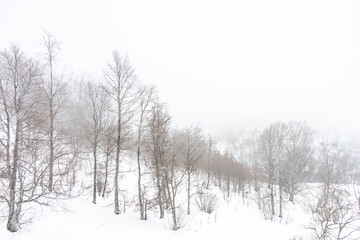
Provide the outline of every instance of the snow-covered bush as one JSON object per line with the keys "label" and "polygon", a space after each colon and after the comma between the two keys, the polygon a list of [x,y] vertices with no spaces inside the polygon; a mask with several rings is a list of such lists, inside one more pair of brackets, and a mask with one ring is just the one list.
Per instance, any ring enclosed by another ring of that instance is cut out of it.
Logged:
{"label": "snow-covered bush", "polygon": [[312,218],[311,226],[308,228],[312,230],[314,239],[353,239],[354,233],[360,231],[359,222],[360,224],[360,215],[356,208],[356,202],[352,201],[350,194],[347,190],[338,187],[333,189],[327,194],[323,193],[318,198],[316,204],[311,206],[310,207]]}
{"label": "snow-covered bush", "polygon": [[200,193],[196,199],[196,203],[199,209],[200,210],[206,213],[210,214],[216,209],[217,203],[217,199],[218,201],[216,194],[210,193],[202,193],[201,195]]}

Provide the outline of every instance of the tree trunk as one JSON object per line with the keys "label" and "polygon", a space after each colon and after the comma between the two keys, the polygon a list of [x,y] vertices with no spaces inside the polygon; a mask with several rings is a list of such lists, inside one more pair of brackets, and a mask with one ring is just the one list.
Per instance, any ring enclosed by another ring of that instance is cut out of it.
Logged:
{"label": "tree trunk", "polygon": [[18,152],[20,133],[20,120],[18,116],[17,117],[16,125],[15,140],[13,154],[13,164],[9,181],[10,196],[9,203],[9,212],[7,225],[7,229],[12,232],[16,232],[17,230],[18,222],[18,218],[16,212],[15,206],[16,198],[15,200],[16,194],[16,185],[18,166]]}
{"label": "tree trunk", "polygon": [[282,195],[282,183],[281,179],[280,175],[281,177],[281,173],[279,170],[279,216],[280,218],[284,217],[282,215],[282,200],[283,202]]}
{"label": "tree trunk", "polygon": [[156,179],[156,183],[158,191],[158,203],[160,211],[160,218],[163,218],[164,216],[164,209],[162,195],[161,193],[162,191],[160,180],[160,176],[159,161],[160,160],[156,159],[155,162]]}
{"label": "tree trunk", "polygon": [[118,126],[118,133],[117,142],[116,157],[115,175],[114,182],[115,180],[114,189],[114,200],[115,208],[114,212],[118,215],[120,213],[119,208],[119,195],[118,176],[119,172],[120,156],[120,144],[121,136],[120,138],[121,130],[120,121],[120,117],[119,115]]}
{"label": "tree trunk", "polygon": [[[177,230],[179,229],[177,221],[176,211],[175,196],[174,191],[172,191],[170,190],[169,182],[168,178],[168,174],[167,173],[165,177],[166,179],[166,188],[168,192],[169,199],[171,210],[173,222],[173,225],[172,230],[176,231]],[[172,184],[172,190],[174,188]]]}
{"label": "tree trunk", "polygon": [[[144,209],[142,197],[141,190],[141,174],[140,157],[140,151],[141,151],[140,147],[140,143],[138,144],[137,155],[138,173],[138,196],[140,211],[140,218],[141,220],[145,220],[144,217]],[[140,141],[140,137],[138,140]]]}
{"label": "tree trunk", "polygon": [[230,177],[227,177],[227,197],[231,196],[230,195],[230,186],[231,184]]}
{"label": "tree trunk", "polygon": [[50,69],[50,92],[49,97],[50,95],[49,101],[50,121],[50,127],[49,146],[50,150],[49,169],[49,191],[52,192],[53,190],[53,175],[54,155],[54,123],[53,104],[53,80],[52,65],[52,61],[51,59],[49,63]]}
{"label": "tree trunk", "polygon": [[103,190],[102,195],[103,199],[105,197],[105,193],[107,185],[108,171],[108,169],[109,155],[107,152],[106,156],[105,169],[105,177]]}
{"label": "tree trunk", "polygon": [[294,203],[294,190],[295,192],[294,187],[294,183],[292,179],[291,184],[289,187],[289,191],[290,189],[289,193],[290,197],[289,195],[289,201],[293,203]]}
{"label": "tree trunk", "polygon": [[115,180],[114,187],[114,201],[115,209],[114,211],[117,216],[120,213],[119,208],[119,192],[118,179],[119,171],[120,157],[121,137],[121,113],[120,96],[120,92],[118,92],[117,100],[118,102],[118,113],[117,132],[116,150],[115,169],[115,173],[114,182]]}
{"label": "tree trunk", "polygon": [[275,211],[274,200],[274,189],[273,191],[274,185],[271,184],[270,189],[271,205],[271,209],[272,215],[275,215]]}
{"label": "tree trunk", "polygon": [[290,194],[289,201],[293,203],[294,203],[294,193],[292,188],[290,188]]}
{"label": "tree trunk", "polygon": [[10,122],[10,117],[9,113],[7,109],[7,105],[5,104],[6,122],[7,139],[6,140],[6,155],[7,173],[10,178],[11,172],[10,155],[10,143],[11,139],[10,128],[11,123]]}
{"label": "tree trunk", "polygon": [[207,180],[206,189],[209,189],[210,179],[211,175],[210,177],[210,169],[208,173]]}
{"label": "tree trunk", "polygon": [[188,203],[187,206],[188,204],[187,209],[187,214],[190,215],[190,207],[191,203],[190,201],[191,193],[190,189],[191,185],[191,173],[188,172],[188,176],[187,183],[188,184],[187,189],[187,199]]}
{"label": "tree trunk", "polygon": [[[177,221],[176,211],[175,200],[174,198],[176,197],[174,195],[171,200],[170,198],[171,203],[172,201],[171,206],[171,210],[173,222],[173,229],[171,229],[175,231],[178,230],[179,228]],[[169,195],[170,197],[170,192]]]}
{"label": "tree trunk", "polygon": [[117,216],[120,212],[119,211],[119,201],[118,197],[119,193],[118,179],[119,169],[119,148],[117,149],[116,158],[115,174],[114,183],[114,199],[115,209],[114,211]]}
{"label": "tree trunk", "polygon": [[[93,177],[93,203],[96,204],[96,197],[97,181],[97,146],[95,142],[93,152],[94,163],[94,165],[93,172],[94,170]],[[97,141],[96,138],[95,141]]]}
{"label": "tree trunk", "polygon": [[245,204],[245,183],[243,180],[241,184],[241,188],[242,194],[243,204]]}
{"label": "tree trunk", "polygon": [[255,192],[258,192],[259,188],[258,189],[258,185],[257,172],[254,177],[254,188]]}

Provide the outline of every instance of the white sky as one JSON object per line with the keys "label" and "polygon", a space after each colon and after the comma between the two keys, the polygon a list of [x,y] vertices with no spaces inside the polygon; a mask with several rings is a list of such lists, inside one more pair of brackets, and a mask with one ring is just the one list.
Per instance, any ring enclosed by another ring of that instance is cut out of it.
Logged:
{"label": "white sky", "polygon": [[13,41],[31,54],[40,53],[40,42],[43,29],[51,31],[62,44],[62,54],[58,66],[79,75],[86,73],[101,80],[103,68],[110,59],[112,49],[117,49],[123,54],[127,53],[141,80],[148,83],[155,83],[158,87],[160,98],[167,103],[177,125],[185,125],[198,122],[205,130],[217,135],[232,135],[246,128],[263,127],[273,121],[306,120],[316,129],[337,134],[353,135],[360,134],[360,1],[303,0],[299,1],[282,0],[212,1],[181,0],[145,1],[85,1],[34,1],[0,0],[0,48],[4,49]]}

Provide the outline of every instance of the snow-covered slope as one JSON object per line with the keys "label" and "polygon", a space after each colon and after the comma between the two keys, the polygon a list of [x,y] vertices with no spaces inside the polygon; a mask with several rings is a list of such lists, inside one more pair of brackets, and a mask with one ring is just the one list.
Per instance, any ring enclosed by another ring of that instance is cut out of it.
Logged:
{"label": "snow-covered slope", "polygon": [[124,172],[120,181],[122,204],[125,196],[126,204],[125,213],[123,205],[120,215],[114,215],[113,195],[109,194],[106,198],[98,197],[97,204],[92,204],[91,189],[86,183],[91,184],[91,174],[84,174],[82,182],[87,190],[83,191],[81,196],[57,201],[53,208],[46,207],[30,209],[35,217],[32,222],[24,224],[18,232],[12,233],[6,230],[6,222],[3,218],[0,223],[0,240],[75,240],[83,239],[90,240],[131,239],[154,239],[158,240],[167,239],[193,239],[202,240],[227,238],[232,239],[266,239],[287,240],[306,239],[309,234],[308,225],[310,216],[302,202],[306,202],[316,194],[316,184],[308,184],[306,192],[296,198],[295,204],[289,203],[285,204],[283,218],[275,218],[274,221],[265,220],[262,212],[257,208],[255,191],[248,193],[244,200],[239,193],[230,193],[229,197],[216,186],[212,186],[212,193],[217,195],[217,206],[215,212],[208,214],[200,211],[195,204],[196,195],[192,199],[192,214],[188,217],[185,212],[186,193],[182,190],[178,197],[178,203],[184,209],[178,208],[178,214],[180,215],[182,228],[177,231],[171,231],[171,214],[167,212],[164,219],[160,219],[156,211],[150,210],[148,214],[148,221],[140,221],[136,205],[137,194],[136,189],[137,184],[136,173],[132,161],[124,161],[125,169],[129,170]]}
{"label": "snow-covered slope", "polygon": [[151,212],[148,221],[143,221],[139,220],[139,215],[134,207],[129,207],[126,212],[119,215],[113,214],[112,197],[105,199],[99,198],[96,205],[92,204],[90,195],[63,201],[66,212],[63,207],[56,210],[51,210],[47,208],[43,208],[43,213],[40,219],[36,219],[31,223],[25,224],[17,233],[11,233],[6,230],[4,222],[0,227],[0,239],[17,240],[49,240],[80,239],[92,240],[129,239],[218,239],[225,237],[248,239],[282,239],[286,240],[291,239],[295,236],[300,234],[303,230],[302,226],[289,220],[290,218],[281,223],[272,222],[264,220],[262,215],[255,205],[243,203],[241,197],[234,195],[224,200],[222,193],[218,191],[219,201],[217,210],[211,214],[208,214],[198,211],[194,204],[192,216],[184,216],[183,221],[184,227],[175,232],[170,230],[170,213],[163,219],[159,219],[157,214]]}

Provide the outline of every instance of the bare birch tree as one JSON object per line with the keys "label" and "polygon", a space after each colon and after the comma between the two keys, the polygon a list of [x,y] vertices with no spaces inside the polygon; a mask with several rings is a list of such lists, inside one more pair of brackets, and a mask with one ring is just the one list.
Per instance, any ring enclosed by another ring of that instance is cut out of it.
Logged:
{"label": "bare birch tree", "polygon": [[143,137],[145,131],[148,126],[146,123],[146,119],[151,111],[151,102],[153,99],[154,91],[154,87],[140,87],[139,92],[138,105],[139,109],[137,125],[137,140],[136,144],[137,146],[136,152],[137,156],[138,178],[138,196],[140,216],[140,220],[145,220],[145,212],[144,205],[142,197],[143,196],[142,191],[142,186],[141,179],[142,175],[141,168],[141,160],[142,148],[144,144]]}
{"label": "bare birch tree", "polygon": [[187,186],[186,184],[187,194],[187,214],[190,215],[191,209],[191,198],[193,194],[191,191],[192,187],[192,177],[195,172],[198,168],[200,159],[204,156],[205,144],[201,133],[201,129],[197,126],[192,126],[184,130],[184,135],[183,139],[185,147],[184,146],[183,157],[184,158],[183,163],[184,170],[186,174]]}
{"label": "bare birch tree", "polygon": [[172,215],[172,219],[173,225],[171,229],[175,231],[182,227],[181,224],[181,213],[178,212],[177,197],[180,186],[185,176],[184,172],[180,171],[181,164],[181,160],[179,158],[179,149],[181,149],[181,144],[179,141],[178,135],[173,131],[171,139],[171,145],[166,154],[166,161],[164,161],[165,165],[165,177],[167,193],[170,205],[170,211]]}
{"label": "bare birch tree", "polygon": [[54,100],[60,92],[61,86],[58,84],[54,84],[53,67],[58,51],[59,53],[60,47],[59,43],[49,32],[45,32],[42,43],[44,45],[45,49],[44,57],[47,64],[49,68],[49,80],[44,86],[44,90],[46,94],[48,99],[49,119],[49,127],[48,131],[49,137],[49,191],[52,192],[53,188],[54,162],[55,142],[54,135],[54,122],[58,111],[54,105]]}
{"label": "bare birch tree", "polygon": [[159,207],[160,213],[160,218],[164,218],[164,202],[166,198],[166,190],[164,185],[165,177],[165,171],[166,163],[165,154],[169,145],[169,140],[170,122],[171,118],[166,111],[164,106],[159,103],[154,103],[156,104],[152,107],[150,116],[148,120],[149,133],[147,137],[147,142],[148,150],[150,154],[153,161],[155,179],[157,191],[157,202]]}
{"label": "bare birch tree", "polygon": [[38,100],[36,94],[39,93],[39,88],[41,73],[37,62],[26,57],[24,53],[16,46],[12,46],[7,50],[1,52],[0,68],[1,70],[1,81],[0,85],[1,93],[1,101],[4,112],[1,121],[6,134],[5,140],[0,141],[6,149],[6,164],[8,183],[8,196],[0,196],[7,201],[9,211],[7,225],[7,229],[13,232],[17,231],[19,224],[22,204],[27,201],[32,201],[32,196],[27,200],[24,199],[24,179],[22,174],[24,165],[23,161],[28,156],[24,156],[21,151],[25,131],[31,129],[31,119],[34,113],[34,107]]}
{"label": "bare birch tree", "polygon": [[207,160],[207,176],[206,189],[209,189],[210,182],[212,169],[212,164],[214,156],[214,146],[215,144],[211,137],[210,133],[209,135],[209,139],[208,140],[206,156]]}
{"label": "bare birch tree", "polygon": [[262,173],[265,178],[267,182],[268,188],[270,188],[274,184],[279,163],[278,155],[276,151],[277,150],[276,141],[276,135],[275,131],[276,125],[272,124],[269,128],[265,129],[263,133],[260,135],[258,143],[258,150],[259,158],[261,165]]}
{"label": "bare birch tree", "polygon": [[111,172],[109,168],[111,165],[112,160],[115,159],[114,152],[116,144],[115,139],[116,141],[116,125],[113,121],[110,114],[107,114],[105,122],[105,128],[101,137],[102,139],[100,143],[100,148],[103,152],[105,155],[105,164],[104,169],[105,167],[104,180],[102,193],[102,197],[105,197],[106,190],[107,190],[109,174]]}
{"label": "bare birch tree", "polygon": [[313,159],[313,150],[314,134],[313,132],[306,122],[293,122],[288,124],[288,140],[286,150],[286,161],[284,161],[284,176],[285,188],[289,194],[289,201],[294,203],[294,198],[295,194],[299,192],[303,183],[307,181],[312,171]]}
{"label": "bare birch tree", "polygon": [[119,175],[120,157],[121,151],[125,149],[125,144],[128,140],[129,127],[131,119],[132,119],[135,113],[133,108],[136,103],[136,77],[133,69],[127,57],[122,57],[115,49],[112,54],[112,62],[108,64],[105,75],[107,83],[104,87],[105,90],[114,103],[114,111],[116,114],[117,123],[116,142],[115,170],[114,185],[114,196],[115,214],[119,214],[119,184],[118,186]]}
{"label": "bare birch tree", "polygon": [[267,182],[268,187],[270,191],[270,196],[271,214],[275,216],[275,202],[274,198],[276,181],[281,176],[277,174],[280,172],[280,167],[281,161],[284,155],[285,145],[286,132],[285,124],[281,123],[273,123],[265,130],[259,138],[258,147],[259,160],[262,173],[265,178]]}
{"label": "bare birch tree", "polygon": [[93,160],[93,203],[96,204],[97,186],[97,180],[98,182],[97,173],[97,164],[98,150],[102,133],[103,135],[105,120],[105,114],[109,107],[108,95],[105,92],[100,86],[92,84],[93,83],[88,82],[86,90],[87,113],[89,121],[87,121],[88,135],[88,140],[90,144],[92,150]]}

